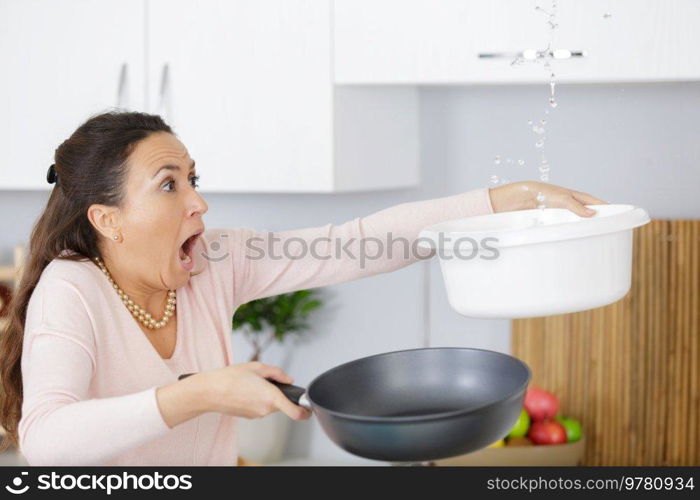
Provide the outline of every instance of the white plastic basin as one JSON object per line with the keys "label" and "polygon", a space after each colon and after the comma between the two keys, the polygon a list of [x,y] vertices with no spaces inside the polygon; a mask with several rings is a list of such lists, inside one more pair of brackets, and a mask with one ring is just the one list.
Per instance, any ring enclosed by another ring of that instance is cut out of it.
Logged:
{"label": "white plastic basin", "polygon": [[498,213],[444,222],[425,228],[420,234],[419,246],[437,249],[450,306],[462,315],[480,318],[525,318],[575,312],[610,304],[625,296],[631,285],[633,229],[649,222],[649,216],[644,209],[629,204],[588,205],[597,212],[592,218],[583,218],[566,209],[550,208]]}

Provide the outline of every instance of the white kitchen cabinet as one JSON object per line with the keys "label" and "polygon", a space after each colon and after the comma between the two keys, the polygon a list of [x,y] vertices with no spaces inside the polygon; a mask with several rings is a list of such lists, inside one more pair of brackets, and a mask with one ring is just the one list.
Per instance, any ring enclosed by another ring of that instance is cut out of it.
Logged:
{"label": "white kitchen cabinet", "polygon": [[400,188],[418,184],[418,105],[416,88],[335,87],[332,80],[331,0],[0,0],[0,107],[0,144],[5,162],[0,169],[0,189],[52,189],[44,178],[55,149],[89,116],[117,107],[162,114],[197,161],[203,192],[329,192]]}
{"label": "white kitchen cabinet", "polygon": [[[696,0],[588,0],[584,2],[562,2],[561,28],[558,34],[559,46],[567,48],[571,47],[585,49],[587,56],[575,61],[561,61],[561,81],[586,82],[599,82],[618,81],[622,82],[685,81],[700,80],[700,56],[697,51],[700,41],[700,3]],[[609,18],[602,18],[607,11],[611,14]],[[573,63],[567,66],[564,62]]]}
{"label": "white kitchen cabinet", "polygon": [[149,84],[152,110],[163,114],[197,162],[203,190],[246,191],[311,190],[315,186],[332,186],[331,137],[332,130],[330,68],[329,8],[327,2],[288,0],[203,0],[149,0]]}
{"label": "white kitchen cabinet", "polygon": [[[546,15],[534,9],[537,4],[548,10],[552,2],[541,0],[335,0],[333,16],[334,28],[334,77],[337,84],[427,84],[522,83],[547,81],[549,76],[539,64],[511,66],[512,56],[484,59],[481,54],[512,54],[528,49],[545,49],[549,38]],[[664,81],[700,79],[700,58],[695,51],[700,41],[697,29],[700,18],[700,3],[695,0],[558,0],[558,27],[555,31],[553,48],[584,52],[586,57],[555,60],[553,64],[558,80],[564,82]]]}
{"label": "white kitchen cabinet", "polygon": [[[374,99],[378,93],[387,94],[386,89],[334,90],[331,73],[330,2],[315,0],[148,0],[149,98],[151,110],[163,114],[197,162],[203,191],[318,192],[399,187],[417,184],[417,123],[414,91],[400,89],[387,95],[388,105]],[[392,121],[392,102],[406,115],[404,123]],[[357,109],[357,101],[363,99],[373,108],[368,114]],[[378,137],[388,140],[377,146]]]}
{"label": "white kitchen cabinet", "polygon": [[0,150],[3,154],[0,169],[0,189],[48,189],[52,186],[46,182],[46,171],[53,162],[54,150],[90,115],[111,107],[122,106],[138,109],[143,106],[144,12],[142,0],[103,0],[99,2],[87,0],[53,1],[29,0],[0,0]]}

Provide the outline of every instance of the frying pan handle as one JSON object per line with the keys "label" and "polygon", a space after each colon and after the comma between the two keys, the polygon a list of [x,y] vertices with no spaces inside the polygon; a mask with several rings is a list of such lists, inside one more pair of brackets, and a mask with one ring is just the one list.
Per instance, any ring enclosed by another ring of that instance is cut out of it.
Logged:
{"label": "frying pan handle", "polygon": [[[293,403],[303,407],[310,411],[313,409],[306,393],[306,389],[301,387],[290,384],[286,384],[275,381],[276,380],[266,379],[272,384],[279,388],[282,393]],[[187,373],[179,376],[178,381],[195,374],[193,373]]]}
{"label": "frying pan handle", "polygon": [[303,407],[311,411],[312,409],[310,402],[306,393],[306,389],[295,385],[282,383],[268,379],[269,382],[279,388],[282,393],[293,403]]}

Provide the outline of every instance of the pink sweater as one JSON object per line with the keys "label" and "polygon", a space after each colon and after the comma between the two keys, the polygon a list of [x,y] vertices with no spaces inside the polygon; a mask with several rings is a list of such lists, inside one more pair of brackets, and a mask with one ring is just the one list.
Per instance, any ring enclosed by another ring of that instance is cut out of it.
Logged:
{"label": "pink sweater", "polygon": [[[388,233],[414,241],[422,228],[440,221],[493,212],[487,188],[438,199],[401,204],[346,223],[274,233],[252,231],[247,228],[205,230],[194,269],[205,269],[177,291],[177,339],[174,353],[170,359],[161,358],[97,266],[90,260],[77,262],[55,259],[46,267],[29,302],[21,363],[24,397],[19,428],[20,448],[30,465],[235,465],[237,461],[236,417],[210,412],[169,429],[162,417],[156,400],[156,388],[175,382],[179,374],[217,369],[234,363],[231,345],[231,317],[238,306],[251,300],[300,289],[329,285],[392,271],[419,259],[415,256],[404,257],[401,244],[391,257],[365,261],[363,269],[359,260],[343,255],[337,258],[335,240],[358,258],[360,239],[374,237],[385,241]],[[272,259],[257,249],[268,249],[268,242],[279,256],[285,243],[290,252],[301,250],[300,238],[308,244],[315,239],[314,256],[308,251],[303,258]]]}

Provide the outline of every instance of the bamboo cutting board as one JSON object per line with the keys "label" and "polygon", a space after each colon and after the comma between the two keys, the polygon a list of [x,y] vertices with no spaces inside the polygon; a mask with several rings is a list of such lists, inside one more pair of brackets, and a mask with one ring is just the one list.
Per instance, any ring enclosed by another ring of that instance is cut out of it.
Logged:
{"label": "bamboo cutting board", "polygon": [[561,414],[581,420],[588,440],[583,465],[700,465],[700,272],[700,220],[655,220],[635,231],[632,288],[626,297],[612,305],[579,313],[513,321],[513,354],[527,363],[533,370],[532,384],[554,392],[561,400]]}

